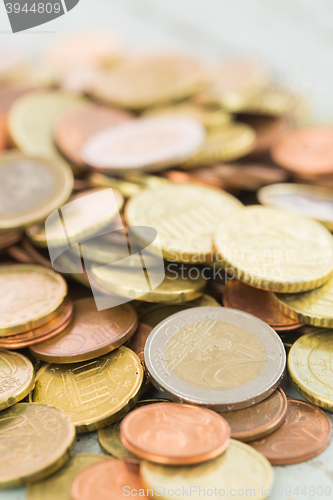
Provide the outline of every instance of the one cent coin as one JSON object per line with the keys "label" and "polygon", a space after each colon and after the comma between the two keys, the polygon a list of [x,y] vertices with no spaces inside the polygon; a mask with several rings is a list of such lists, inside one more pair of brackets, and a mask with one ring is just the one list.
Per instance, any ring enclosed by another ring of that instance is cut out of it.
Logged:
{"label": "one cent coin", "polygon": [[70,456],[75,440],[75,429],[69,417],[61,410],[53,406],[45,404],[34,404],[20,403],[0,413],[0,429],[1,451],[0,474],[0,487],[5,488],[23,485],[27,483],[44,479],[54,473],[66,463]]}
{"label": "one cent coin", "polygon": [[288,399],[288,404],[286,420],[280,428],[272,434],[261,440],[250,443],[251,446],[266,457],[273,465],[284,465],[302,462],[318,455],[327,447],[331,439],[331,422],[327,415],[320,409],[310,403],[294,399]]}
{"label": "one cent coin", "polygon": [[245,442],[253,441],[259,439],[272,433],[282,425],[286,416],[287,408],[287,399],[282,389],[278,388],[273,394],[263,401],[257,404],[245,409],[221,413],[221,414],[227,421],[231,428],[231,437],[239,440]]}
{"label": "one cent coin", "polygon": [[220,224],[215,234],[214,245],[216,252],[216,259],[223,263],[230,273],[233,269],[236,278],[255,287],[270,291],[289,293],[296,293],[311,290],[324,284],[329,278],[333,271],[333,239],[331,233],[319,223],[310,219],[285,211],[263,206],[249,206],[233,213]]}
{"label": "one cent coin", "polygon": [[301,336],[292,346],[288,358],[288,369],[291,383],[297,391],[307,400],[328,411],[333,412],[333,383],[331,365],[333,342],[333,330],[329,329],[323,330],[316,330]]}
{"label": "one cent coin", "polygon": [[128,112],[101,106],[91,103],[83,103],[66,111],[56,123],[54,131],[55,140],[59,148],[66,157],[81,168],[86,166],[81,156],[81,151],[84,144],[89,138],[102,131],[126,122],[132,120],[133,116]]}
{"label": "one cent coin", "polygon": [[143,379],[143,371],[141,363],[137,355],[128,348],[121,346],[117,350],[93,360],[69,365],[49,364],[44,366],[38,373],[36,377],[36,385],[33,394],[33,401],[53,404],[63,410],[70,416],[76,427],[78,432],[86,432],[103,428],[121,417],[133,407],[138,400]]}
{"label": "one cent coin", "polygon": [[131,490],[136,490],[138,496],[140,492],[140,498],[147,498],[145,494],[141,494],[145,489],[140,474],[140,466],[137,460],[130,459],[123,460],[111,458],[89,466],[83,469],[75,478],[71,487],[71,500],[92,500],[97,497],[100,500],[109,500],[111,496],[113,500],[123,500],[127,492],[129,497]]}
{"label": "one cent coin", "polygon": [[229,443],[230,433],[230,425],[218,414],[210,410],[189,405],[173,403],[159,403],[139,408],[133,411],[124,418],[121,424],[121,439],[124,446],[137,456],[153,462],[172,465],[186,465],[200,463],[216,457],[226,450]]}
{"label": "one cent coin", "polygon": [[70,325],[59,335],[49,340],[37,344],[30,348],[33,355],[41,360],[58,364],[73,363],[90,360],[111,352],[127,341],[136,330],[138,323],[137,315],[134,309],[128,304],[124,304],[98,312],[94,298],[86,298],[74,302],[74,318]]}
{"label": "one cent coin", "polygon": [[13,353],[6,350],[0,349],[0,411],[12,406],[26,397],[30,393],[34,386],[35,381],[34,370],[31,362],[24,356],[18,353]]}
{"label": "one cent coin", "polygon": [[252,314],[269,324],[274,330],[279,331],[292,330],[300,327],[304,324],[287,316],[281,312],[275,304],[272,293],[264,290],[257,289],[239,281],[234,279],[228,281],[223,296],[223,303],[225,307],[236,309]]}
{"label": "one cent coin", "polygon": [[200,148],[205,138],[205,131],[200,122],[192,118],[181,116],[157,116],[159,117],[141,118],[131,122],[109,128],[94,135],[83,144],[80,153],[85,163],[94,168],[110,172],[120,170],[141,169],[152,172],[162,170],[186,160]]}
{"label": "one cent coin", "polygon": [[286,362],[285,351],[281,340],[271,327],[257,318],[244,312],[218,307],[199,307],[177,313],[164,320],[154,328],[146,343],[145,350],[145,360],[149,376],[155,387],[172,400],[203,405],[218,411],[229,411],[248,407],[267,398],[279,384]]}
{"label": "one cent coin", "polygon": [[292,131],[280,138],[272,147],[272,155],[275,162],[294,173],[304,176],[331,174],[333,171],[333,152],[332,148],[333,134],[333,126],[313,126]]}

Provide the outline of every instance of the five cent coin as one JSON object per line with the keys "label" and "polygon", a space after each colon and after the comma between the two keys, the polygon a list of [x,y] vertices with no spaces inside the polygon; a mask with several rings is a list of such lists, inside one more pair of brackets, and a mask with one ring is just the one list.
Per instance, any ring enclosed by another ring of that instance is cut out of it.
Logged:
{"label": "five cent coin", "polygon": [[230,426],[220,415],[210,410],[189,405],[173,403],[158,403],[139,408],[131,412],[123,420],[121,424],[121,439],[124,446],[137,456],[153,462],[172,465],[186,465],[200,463],[217,457],[228,447],[230,435]]}

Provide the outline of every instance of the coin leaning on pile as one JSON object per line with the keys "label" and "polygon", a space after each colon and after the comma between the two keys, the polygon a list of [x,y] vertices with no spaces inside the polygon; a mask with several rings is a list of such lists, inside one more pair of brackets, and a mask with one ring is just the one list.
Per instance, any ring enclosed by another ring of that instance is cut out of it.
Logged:
{"label": "coin leaning on pile", "polygon": [[[123,499],[126,488],[138,492],[134,496],[171,498],[174,490],[192,487],[194,499],[216,487],[226,495],[251,489],[260,500],[271,495],[274,478],[273,466],[302,462],[320,454],[331,442],[331,423],[324,410],[333,411],[333,388],[328,369],[332,349],[333,301],[332,191],[323,188],[333,174],[332,126],[295,127],[306,122],[302,99],[270,81],[270,75],[258,61],[228,59],[213,67],[195,58],[171,54],[126,55],[110,33],[91,33],[64,38],[47,49],[42,68],[49,77],[41,79],[31,70],[19,71],[21,59],[0,54],[0,331],[0,435],[4,457],[0,462],[0,488],[27,485],[27,500],[62,498],[66,500]],[[83,439],[80,444],[82,454],[72,453],[77,434],[98,431],[98,439],[105,454],[90,454]],[[280,386],[287,365],[291,384],[307,401],[288,398]]]}

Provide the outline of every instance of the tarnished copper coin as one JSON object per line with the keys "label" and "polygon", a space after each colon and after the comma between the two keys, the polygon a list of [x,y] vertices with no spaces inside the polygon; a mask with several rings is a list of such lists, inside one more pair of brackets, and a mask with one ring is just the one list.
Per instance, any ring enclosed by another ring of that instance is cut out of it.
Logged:
{"label": "tarnished copper coin", "polygon": [[152,326],[145,324],[140,322],[137,329],[126,345],[137,354],[140,360],[143,367],[144,373],[144,390],[148,390],[151,386],[146,369],[144,358],[144,349],[146,341],[149,335],[153,328]]}
{"label": "tarnished copper coin", "polygon": [[84,143],[91,137],[101,131],[126,122],[132,120],[133,116],[128,112],[108,107],[104,107],[91,103],[84,103],[69,109],[63,114],[55,125],[54,135],[56,143],[59,148],[65,156],[77,165],[85,168],[85,164],[81,156],[81,150]]}
{"label": "tarnished copper coin", "polygon": [[121,424],[121,441],[128,450],[140,457],[153,462],[172,465],[187,465],[199,463],[215,458],[223,452],[228,447],[230,436],[230,426],[219,414],[208,409],[190,405],[168,402],[144,406],[133,411],[124,418]]}
{"label": "tarnished copper coin", "polygon": [[58,308],[56,316],[50,321],[40,327],[15,335],[0,338],[0,347],[8,349],[19,349],[33,345],[51,338],[59,334],[69,325],[72,320],[73,312],[73,304],[69,298],[65,298],[65,299],[59,308]]}
{"label": "tarnished copper coin", "polygon": [[296,174],[300,174],[306,176],[330,174],[333,173],[333,150],[332,146],[333,138],[333,127],[322,125],[320,126],[314,126],[295,130],[290,132],[279,139],[272,147],[272,155],[275,162]]}
{"label": "tarnished copper coin", "polygon": [[331,423],[329,418],[323,410],[310,403],[295,399],[288,399],[287,412],[286,420],[280,428],[272,434],[261,440],[249,443],[252,447],[261,453],[274,465],[284,465],[302,462],[318,455],[327,447],[331,439]]}
{"label": "tarnished copper coin", "polygon": [[248,442],[260,439],[272,433],[282,425],[286,416],[287,408],[287,399],[282,389],[278,388],[272,395],[263,401],[246,409],[220,413],[230,425],[231,429],[231,437],[244,442]]}
{"label": "tarnished copper coin", "polygon": [[123,500],[127,496],[132,498],[131,491],[136,489],[137,495],[140,491],[140,498],[148,498],[143,493],[145,488],[140,476],[140,466],[138,461],[134,459],[125,459],[123,460],[111,458],[89,466],[83,469],[75,478],[71,487],[71,496],[72,500],[91,500],[95,499],[102,500]]}
{"label": "tarnished copper coin", "polygon": [[304,324],[289,317],[280,311],[275,304],[272,298],[272,294],[268,291],[257,289],[235,279],[228,281],[223,296],[223,303],[225,307],[240,310],[251,314],[259,318],[269,324],[275,331],[283,331],[296,329]]}
{"label": "tarnished copper coin", "polygon": [[134,333],[138,323],[137,315],[135,311],[128,303],[98,312],[94,298],[86,298],[74,302],[74,319],[70,325],[58,336],[45,342],[39,344],[31,348],[33,355],[42,360],[58,364],[75,363],[92,359],[107,354],[126,342],[130,336]]}

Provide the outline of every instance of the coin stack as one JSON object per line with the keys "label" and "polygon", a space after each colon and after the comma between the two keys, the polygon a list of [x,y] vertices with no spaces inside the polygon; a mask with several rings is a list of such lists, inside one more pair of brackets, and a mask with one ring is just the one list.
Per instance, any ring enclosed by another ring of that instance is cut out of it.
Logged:
{"label": "coin stack", "polygon": [[[310,125],[305,100],[272,82],[266,68],[254,60],[231,59],[212,65],[178,54],[127,55],[112,34],[86,33],[63,38],[47,48],[37,70],[2,48],[0,55],[0,435],[1,446],[0,489],[26,485],[27,500],[49,499],[101,500],[126,496],[160,497],[166,500],[176,497],[229,496],[241,499],[248,490],[252,498],[263,499],[272,495],[275,465],[298,463],[319,455],[331,442],[331,422],[325,411],[333,412],[333,387],[330,373],[333,338],[333,192],[332,126]],[[104,453],[91,454],[84,438],[78,447],[76,433],[94,433]],[[288,398],[281,386],[290,391],[284,372],[287,365],[290,382],[303,399]]]}

